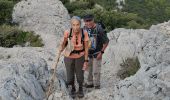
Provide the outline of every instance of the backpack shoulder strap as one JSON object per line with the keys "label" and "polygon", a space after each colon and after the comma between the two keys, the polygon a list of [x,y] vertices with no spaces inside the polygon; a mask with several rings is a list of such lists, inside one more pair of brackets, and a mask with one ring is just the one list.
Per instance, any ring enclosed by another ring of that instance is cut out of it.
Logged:
{"label": "backpack shoulder strap", "polygon": [[69,37],[67,38],[71,39],[72,35],[72,27],[70,30]]}
{"label": "backpack shoulder strap", "polygon": [[99,31],[101,28],[104,32],[105,34],[105,29],[103,29],[101,25],[98,23],[96,25],[96,29],[95,29],[97,34],[101,35],[101,33]]}
{"label": "backpack shoulder strap", "polygon": [[97,22],[95,29],[96,34],[100,33],[99,32],[99,26],[100,26]]}
{"label": "backpack shoulder strap", "polygon": [[[82,27],[81,29],[82,36],[81,39],[82,44],[84,40],[84,31]],[[67,38],[71,39],[72,35],[72,27],[70,30],[69,37]]]}
{"label": "backpack shoulder strap", "polygon": [[81,30],[83,31],[81,32],[82,34],[81,42],[83,43],[84,39],[84,32],[83,27]]}

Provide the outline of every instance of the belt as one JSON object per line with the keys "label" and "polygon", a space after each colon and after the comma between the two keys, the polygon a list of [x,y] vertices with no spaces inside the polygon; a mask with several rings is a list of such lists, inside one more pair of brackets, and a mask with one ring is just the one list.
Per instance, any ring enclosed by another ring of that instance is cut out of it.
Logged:
{"label": "belt", "polygon": [[81,50],[74,50],[70,53],[74,53],[79,54],[85,50],[83,49]]}

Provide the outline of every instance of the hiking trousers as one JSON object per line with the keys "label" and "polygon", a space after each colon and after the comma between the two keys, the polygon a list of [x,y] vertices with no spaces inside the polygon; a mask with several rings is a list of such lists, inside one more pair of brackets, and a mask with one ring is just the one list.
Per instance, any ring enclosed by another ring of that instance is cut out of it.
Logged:
{"label": "hiking trousers", "polygon": [[73,85],[75,80],[75,76],[76,74],[77,81],[80,87],[83,85],[84,79],[84,71],[82,70],[84,62],[84,56],[83,56],[79,58],[72,58],[64,57],[64,61],[66,69],[67,77],[67,83],[65,84],[69,85]]}
{"label": "hiking trousers", "polygon": [[87,72],[88,70],[88,75],[87,84],[89,85],[94,84],[94,86],[100,86],[100,82],[101,68],[101,64],[102,60],[98,60],[95,58],[89,58],[89,66]]}

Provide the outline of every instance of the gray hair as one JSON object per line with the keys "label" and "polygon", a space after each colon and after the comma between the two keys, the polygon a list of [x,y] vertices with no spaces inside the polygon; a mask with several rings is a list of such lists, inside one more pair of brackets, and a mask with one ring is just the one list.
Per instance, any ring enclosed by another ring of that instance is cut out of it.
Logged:
{"label": "gray hair", "polygon": [[72,21],[72,20],[76,20],[80,22],[81,25],[81,18],[78,16],[73,16],[71,19],[71,23]]}

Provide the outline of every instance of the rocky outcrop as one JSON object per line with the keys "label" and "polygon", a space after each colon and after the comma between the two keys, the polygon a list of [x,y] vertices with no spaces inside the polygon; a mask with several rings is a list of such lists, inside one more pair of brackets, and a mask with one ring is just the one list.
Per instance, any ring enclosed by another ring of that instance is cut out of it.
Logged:
{"label": "rocky outcrop", "polygon": [[[85,99],[93,99],[95,98],[105,100],[105,99],[110,100],[170,100],[169,91],[170,84],[169,79],[170,71],[169,67],[170,61],[170,50],[169,52],[170,46],[170,20],[169,22],[161,23],[163,24],[153,25],[149,30],[139,29],[135,30],[131,29],[116,29],[108,33],[108,35],[110,39],[109,47],[106,49],[106,53],[104,55],[102,70],[101,81],[102,88],[99,90],[94,90],[88,93],[85,97]],[[119,80],[116,74],[121,67],[120,65],[126,58],[130,58],[132,57],[138,57],[141,67],[135,75],[127,78],[124,80]]]}
{"label": "rocky outcrop", "polygon": [[[34,31],[35,33],[40,35],[44,42],[45,46],[43,47],[28,47],[0,48],[0,86],[0,100],[42,100],[46,98],[45,95],[47,89],[48,81],[51,75],[50,76],[49,70],[53,63],[54,63],[56,54],[56,50],[63,34],[64,29],[69,28],[69,16],[67,10],[59,0],[23,0],[17,4],[14,8],[13,17],[14,22],[19,24],[20,28],[27,31]],[[62,60],[58,65],[57,79],[55,81],[55,89],[49,99],[50,100],[59,100],[56,98],[65,99],[70,99],[67,92],[64,82],[64,72]]]}
{"label": "rocky outcrop", "polygon": [[[46,61],[42,58],[37,55],[35,56],[31,55],[36,51],[32,51],[28,49],[23,50],[19,49],[10,49],[0,48],[0,76],[1,74],[0,80],[1,84],[0,85],[1,89],[0,90],[0,94],[1,100],[33,100],[31,99],[38,100],[43,99],[45,95],[44,92],[49,75]],[[15,51],[15,55],[14,53]]]}
{"label": "rocky outcrop", "polygon": [[19,24],[22,29],[29,31],[33,31],[37,34],[39,34],[44,41],[45,43],[45,47],[49,49],[50,48],[56,48],[58,44],[61,39],[60,39],[63,34],[64,29],[68,28],[69,26],[69,21],[68,21],[70,17],[69,18],[68,12],[64,6],[63,5],[61,1],[57,0],[23,0],[17,4],[14,8],[13,16],[13,20],[14,22]]}
{"label": "rocky outcrop", "polygon": [[135,75],[125,79],[126,80],[121,81],[116,85],[115,90],[116,90],[115,95],[115,99],[118,100],[168,100],[170,99],[169,92],[170,84],[169,80],[170,71],[169,67],[170,61],[170,35],[169,36],[170,30],[169,31],[170,26],[170,22],[168,22],[161,24],[152,26],[149,31],[141,33],[141,40],[140,38],[141,43],[139,45],[137,55],[139,59],[141,67],[137,73]]}

